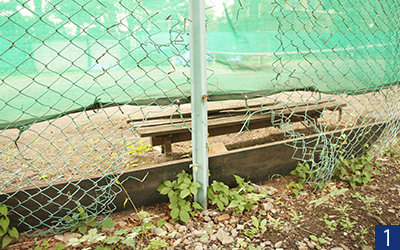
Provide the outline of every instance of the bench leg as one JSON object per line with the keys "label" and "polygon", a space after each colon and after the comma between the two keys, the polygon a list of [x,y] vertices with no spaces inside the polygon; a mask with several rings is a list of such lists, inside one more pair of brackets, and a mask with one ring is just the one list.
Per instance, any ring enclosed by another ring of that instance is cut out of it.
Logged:
{"label": "bench leg", "polygon": [[163,141],[162,148],[162,153],[164,153],[168,155],[170,155],[172,152],[172,147],[171,143],[172,145],[171,139],[173,138],[169,137],[165,137]]}
{"label": "bench leg", "polygon": [[343,111],[341,107],[339,108],[338,109],[338,122],[339,124],[342,119]]}

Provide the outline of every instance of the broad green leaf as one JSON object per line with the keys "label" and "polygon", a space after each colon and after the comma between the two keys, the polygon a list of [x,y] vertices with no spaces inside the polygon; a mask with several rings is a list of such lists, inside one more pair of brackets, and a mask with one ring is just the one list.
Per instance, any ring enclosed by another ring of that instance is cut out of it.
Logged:
{"label": "broad green leaf", "polygon": [[71,238],[70,240],[69,238],[68,246],[71,246],[76,247],[80,245],[81,243],[79,239],[77,238]]}
{"label": "broad green leaf", "polygon": [[102,224],[103,228],[110,228],[114,227],[114,220],[113,222],[112,218],[109,217],[105,219]]}
{"label": "broad green leaf", "polygon": [[54,250],[62,250],[66,248],[67,246],[64,244],[58,244],[56,249]]}
{"label": "broad green leaf", "polygon": [[2,248],[4,248],[10,244],[12,240],[12,237],[10,235],[6,235],[3,237],[2,244]]}
{"label": "broad green leaf", "polygon": [[[112,250],[111,246],[106,245],[104,246],[97,245],[96,248],[96,250]],[[115,249],[118,250],[118,248]]]}
{"label": "broad green leaf", "polygon": [[177,203],[170,203],[168,207],[172,210],[176,208],[179,209],[179,207]]}
{"label": "broad green leaf", "polygon": [[99,223],[93,219],[92,219],[87,223],[85,224],[88,226],[95,227],[99,225]]}
{"label": "broad green leaf", "polygon": [[191,185],[189,189],[192,194],[195,195],[197,194],[198,190],[196,187],[192,186]]}
{"label": "broad green leaf", "polygon": [[232,200],[228,207],[228,208],[237,207],[238,205],[238,201],[236,200]]}
{"label": "broad green leaf", "polygon": [[229,201],[228,197],[224,196],[223,196],[220,198],[221,202],[222,202],[226,205],[228,205]]}
{"label": "broad green leaf", "polygon": [[8,229],[10,222],[9,218],[6,216],[7,217],[2,217],[0,220],[0,226],[6,231],[8,231]]}
{"label": "broad green leaf", "polygon": [[4,230],[1,226],[0,229],[0,237],[4,236],[7,232],[8,231]]}
{"label": "broad green leaf", "polygon": [[116,233],[115,231],[115,235],[120,236],[128,233],[128,230],[124,229],[120,229],[122,230],[118,230]]}
{"label": "broad green leaf", "polygon": [[126,245],[129,246],[133,247],[134,250],[135,248],[135,238],[126,238],[125,240],[124,238],[121,242],[121,243]]}
{"label": "broad green leaf", "polygon": [[244,233],[246,236],[251,237],[255,236],[255,235],[252,231],[248,230],[247,229]]}
{"label": "broad green leaf", "polygon": [[244,179],[237,175],[234,175],[235,178],[237,183],[240,185],[240,184],[244,183]]}
{"label": "broad green leaf", "polygon": [[89,230],[88,234],[84,235],[81,239],[82,242],[85,241],[91,242],[92,243],[106,239],[106,235],[105,237],[103,233],[98,233],[98,230],[94,228]]}
{"label": "broad green leaf", "polygon": [[172,187],[173,185],[174,184],[170,181],[168,180],[164,182],[164,185],[168,187]]}
{"label": "broad green leaf", "polygon": [[179,188],[182,190],[188,189],[189,185],[190,184],[184,183],[182,183]]}
{"label": "broad green leaf", "polygon": [[193,182],[192,185],[193,186],[197,188],[200,188],[202,186],[197,182]]}
{"label": "broad green leaf", "polygon": [[181,191],[180,196],[182,199],[183,199],[189,195],[190,193],[191,192],[187,189],[185,189]]}
{"label": "broad green leaf", "polygon": [[178,205],[181,207],[185,205],[186,205],[187,201],[183,199],[182,200],[179,196],[178,199]]}
{"label": "broad green leaf", "polygon": [[160,194],[164,195],[168,194],[171,190],[171,188],[169,187],[163,187],[163,188],[159,190]]}
{"label": "broad green leaf", "polygon": [[190,204],[191,203],[187,204],[183,205],[185,206],[181,206],[181,212],[182,210],[185,211],[191,211],[192,210]]}
{"label": "broad green leaf", "polygon": [[38,245],[33,249],[36,250],[43,250],[43,247],[39,245]]}
{"label": "broad green leaf", "polygon": [[166,222],[164,219],[160,219],[157,223],[156,226],[161,228]]}
{"label": "broad green leaf", "polygon": [[174,190],[171,189],[168,194],[168,198],[170,199],[170,202],[175,202],[171,199],[177,199],[179,193],[174,191]]}
{"label": "broad green leaf", "polygon": [[251,216],[252,221],[254,226],[257,228],[259,227],[259,223],[258,219],[254,216]]}
{"label": "broad green leaf", "polygon": [[192,204],[193,208],[200,210],[204,209],[202,207],[198,202],[197,204],[197,202],[193,202]]}
{"label": "broad green leaf", "polygon": [[107,238],[104,240],[105,243],[110,244],[115,244],[119,242],[121,238],[122,237],[116,236],[111,236]]}
{"label": "broad green leaf", "polygon": [[312,235],[310,235],[310,239],[316,242],[318,242],[318,238],[316,236]]}
{"label": "broad green leaf", "polygon": [[5,216],[7,216],[8,212],[8,209],[6,205],[4,204],[3,203],[0,207],[0,213]]}
{"label": "broad green leaf", "polygon": [[222,210],[223,212],[224,206],[222,202],[218,200],[217,203],[217,205],[221,212]]}
{"label": "broad green leaf", "polygon": [[260,224],[261,229],[262,228],[266,226],[267,222],[267,220],[265,219],[263,219]]}
{"label": "broad green leaf", "polygon": [[157,187],[157,191],[159,191],[159,192],[164,188],[167,186],[165,184],[161,184]]}
{"label": "broad green leaf", "polygon": [[214,196],[214,192],[213,189],[209,187],[207,190],[207,195],[210,200],[212,200]]}
{"label": "broad green leaf", "polygon": [[44,247],[50,246],[50,245],[47,240],[45,240],[42,242],[42,246],[46,246]]}
{"label": "broad green leaf", "polygon": [[174,195],[170,197],[169,197],[171,205],[172,204],[177,204],[178,202],[178,196]]}
{"label": "broad green leaf", "polygon": [[328,243],[328,241],[322,238],[320,238],[319,241],[322,245],[323,244]]}
{"label": "broad green leaf", "polygon": [[179,209],[177,208],[175,208],[171,210],[171,216],[173,219],[177,219],[179,216]]}
{"label": "broad green leaf", "polygon": [[188,212],[186,211],[181,210],[179,214],[181,220],[186,223],[190,220],[190,216]]}
{"label": "broad green leaf", "polygon": [[81,234],[85,234],[87,231],[87,226],[86,225],[82,225],[78,227],[78,230]]}

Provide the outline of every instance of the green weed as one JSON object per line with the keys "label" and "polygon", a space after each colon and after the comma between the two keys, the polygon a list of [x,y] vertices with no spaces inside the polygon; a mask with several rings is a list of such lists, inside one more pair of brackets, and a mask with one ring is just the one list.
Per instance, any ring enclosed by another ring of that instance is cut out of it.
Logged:
{"label": "green weed", "polygon": [[193,202],[192,199],[193,195],[196,195],[200,184],[192,181],[192,175],[187,174],[183,169],[182,173],[177,175],[177,180],[171,181],[167,180],[156,189],[161,193],[159,194],[168,195],[170,202],[169,208],[171,209],[171,217],[176,220],[181,220],[187,223],[194,214],[195,213],[193,209],[203,209],[197,202]]}

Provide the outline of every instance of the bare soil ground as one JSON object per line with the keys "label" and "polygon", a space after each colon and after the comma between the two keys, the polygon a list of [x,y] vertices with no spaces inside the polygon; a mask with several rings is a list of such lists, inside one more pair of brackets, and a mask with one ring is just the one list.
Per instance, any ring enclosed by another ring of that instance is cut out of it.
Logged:
{"label": "bare soil ground", "polygon": [[[144,248],[152,239],[163,240],[173,249],[195,249],[199,240],[192,234],[196,230],[202,230],[211,225],[206,216],[210,216],[213,222],[208,241],[201,244],[202,249],[248,249],[237,240],[242,238],[246,244],[269,249],[301,249],[326,248],[357,249],[374,246],[374,225],[385,224],[399,224],[400,206],[399,198],[400,192],[400,163],[398,159],[380,157],[379,161],[384,165],[380,167],[382,175],[374,177],[369,184],[352,189],[347,181],[333,180],[323,191],[313,192],[311,186],[306,186],[306,190],[296,197],[287,188],[288,183],[293,180],[293,176],[280,177],[256,185],[274,187],[278,192],[262,200],[250,211],[238,215],[230,208],[221,212],[212,205],[207,213],[198,211],[188,224],[175,221],[170,218],[170,212],[166,204],[143,208],[158,220],[163,218],[176,229],[185,226],[187,230],[181,239],[157,235],[150,231],[137,239],[138,250]],[[45,184],[51,185],[54,181],[70,181],[74,178],[86,178],[103,173],[108,174],[113,171],[123,171],[142,165],[148,165],[188,156],[191,151],[191,142],[184,142],[173,144],[173,156],[163,156],[157,149],[148,147],[150,140],[137,138],[132,132],[131,125],[126,122],[127,116],[117,109],[110,109],[90,117],[85,113],[73,115],[56,120],[34,125],[22,134],[18,141],[19,149],[14,142],[20,132],[16,130],[3,131],[0,146],[5,149],[0,157],[1,162],[6,162],[7,171],[1,171],[0,182],[3,193],[18,188],[22,188],[28,185]],[[279,128],[267,128],[244,133],[239,137],[233,134],[210,138],[210,144],[223,143],[228,149],[232,149],[285,139]],[[50,245],[42,249],[54,249],[62,242],[59,237],[41,237],[21,236],[19,240],[12,243],[9,249],[35,249],[46,241]],[[279,220],[278,229],[269,224],[266,233],[252,237],[247,237],[238,225],[250,225],[249,221],[252,215],[272,222]],[[134,211],[126,211],[110,216],[118,223],[110,230],[103,231],[110,236],[120,229],[130,230],[139,224]],[[221,227],[232,235],[233,228],[237,231],[234,243],[225,246],[220,240],[212,237]],[[336,190],[350,188],[344,195],[338,195],[317,207],[308,202],[325,196]],[[299,122],[293,128],[305,134],[311,134],[311,130]],[[375,198],[368,206],[361,200],[353,197],[357,191],[363,197]],[[108,160],[118,159],[120,166],[116,169],[111,168]],[[311,235],[325,239],[326,243],[312,241]],[[346,206],[347,224],[342,225],[343,211]],[[329,227],[326,221],[335,221],[337,225],[335,230]],[[171,114],[171,109],[162,111]],[[163,226],[164,231],[171,230]],[[135,113],[129,110],[124,113]]]}
{"label": "bare soil ground", "polygon": [[[325,188],[318,192],[313,192],[311,185],[307,185],[304,191],[297,196],[289,192],[286,185],[296,177],[294,176],[285,176],[256,184],[260,187],[267,187],[274,192],[269,196],[261,200],[253,209],[238,215],[233,209],[226,209],[220,212],[216,206],[210,206],[208,210],[204,212],[197,211],[195,216],[186,224],[171,219],[168,204],[160,204],[156,206],[141,208],[155,217],[154,224],[161,219],[165,219],[172,229],[178,231],[183,225],[186,231],[180,238],[159,236],[152,231],[148,231],[145,236],[139,237],[137,243],[138,249],[144,248],[151,239],[163,240],[168,244],[170,249],[195,249],[200,246],[204,249],[248,249],[249,245],[266,249],[374,249],[374,225],[395,225],[400,224],[400,160],[382,156],[377,159],[383,166],[376,166],[381,171],[381,175],[375,175],[367,185],[358,185],[355,189],[351,188],[348,181],[338,180],[332,180]],[[110,236],[118,230],[127,229],[128,231],[139,224],[135,211],[124,211],[111,216],[116,223],[114,228],[101,231]],[[54,249],[60,242],[58,237],[48,237],[50,238],[22,236],[19,241],[14,242],[8,249],[33,249],[41,244],[46,240],[50,245],[47,249]],[[271,222],[279,220],[279,223],[268,223],[266,232],[252,237],[246,236],[240,225],[250,226],[251,216],[256,216]],[[212,237],[221,228],[232,234],[235,228],[234,242],[227,245],[222,244],[218,238]],[[334,196],[317,207],[309,202],[328,196],[334,191],[344,188],[350,189],[342,195]],[[193,231],[204,229],[208,227],[212,227],[208,232],[209,239],[200,245]],[[359,193],[361,197],[368,198],[369,202],[356,197],[355,193]],[[165,224],[162,228],[168,232],[172,231]],[[329,226],[326,221],[338,224],[335,226]],[[70,247],[67,249],[83,249],[83,247]],[[317,237],[318,241],[314,241],[313,236]]]}
{"label": "bare soil ground", "polygon": [[[0,131],[0,161],[5,168],[0,173],[0,192],[5,193],[31,186],[50,185],[56,182],[65,182],[114,173],[122,173],[138,166],[146,166],[190,156],[191,151],[191,141],[172,144],[172,150],[174,154],[167,156],[161,153],[159,147],[151,147],[150,138],[140,138],[135,132],[132,124],[128,122],[130,117],[142,119],[153,115],[166,114],[171,114],[176,111],[176,107],[137,107],[125,106],[118,108],[114,107],[101,110],[97,112],[89,111],[82,113],[68,115],[57,119],[34,124],[22,131],[18,129],[11,129]],[[246,131],[240,135],[236,133],[209,138],[209,144],[223,143],[228,150],[248,146],[280,140],[284,139],[281,129],[272,127],[264,129],[258,129],[250,132]],[[292,124],[294,129],[307,135],[313,133],[311,129],[300,123]],[[241,105],[244,101],[229,101],[212,104],[222,108],[226,105]],[[191,110],[189,105],[182,105],[180,112]]]}

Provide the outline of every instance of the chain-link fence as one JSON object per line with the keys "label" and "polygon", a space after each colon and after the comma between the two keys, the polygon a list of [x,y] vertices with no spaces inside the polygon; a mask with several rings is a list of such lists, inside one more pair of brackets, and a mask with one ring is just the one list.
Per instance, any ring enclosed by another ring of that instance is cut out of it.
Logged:
{"label": "chain-link fence", "polygon": [[[122,192],[120,184],[134,179],[119,180],[121,174],[137,166],[145,166],[170,159],[151,147],[148,140],[139,137],[131,122],[140,127],[152,116],[177,114],[183,119],[182,113],[189,108],[185,103],[190,103],[190,57],[188,33],[188,3],[180,0],[158,1],[112,0],[18,0],[12,1],[2,0],[0,4],[0,160],[1,201],[8,204],[12,213],[20,214],[18,223],[32,229],[46,227],[49,233],[67,229],[66,216],[76,213],[76,208],[82,206],[89,215],[110,214],[115,208],[113,203],[116,194]],[[272,118],[272,125],[279,126],[286,139],[295,139],[296,143],[288,142],[288,146],[294,147],[302,152],[301,161],[309,161],[314,172],[318,169],[317,182],[324,183],[330,178],[340,156],[349,158],[371,148],[373,141],[381,148],[391,143],[399,131],[399,30],[400,4],[395,1],[280,0],[276,1],[258,0],[238,1],[207,0],[207,54],[208,100],[213,101],[244,100],[248,111],[243,117],[243,121],[258,113]],[[46,204],[38,204],[34,198],[45,194],[28,192],[31,187],[53,191]],[[317,121],[308,114],[318,106],[329,107]],[[38,212],[48,214],[48,220],[24,221],[25,214],[35,217]],[[319,135],[312,145],[307,144],[305,129]],[[351,129],[356,135],[352,137],[327,135]],[[81,182],[92,178],[93,188],[84,188]],[[75,188],[67,190],[56,185],[61,182],[69,183]],[[252,102],[260,105],[256,111],[248,108]],[[294,123],[289,120],[295,115],[302,122]],[[296,108],[305,111],[296,114]],[[191,151],[189,147],[184,149],[184,153]],[[82,201],[84,195],[91,199]],[[26,197],[16,199],[17,194]]]}

